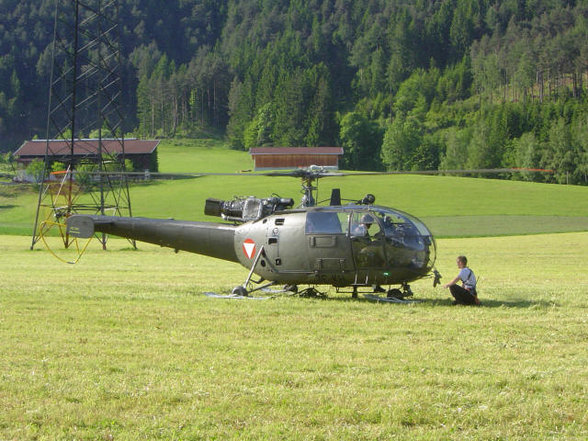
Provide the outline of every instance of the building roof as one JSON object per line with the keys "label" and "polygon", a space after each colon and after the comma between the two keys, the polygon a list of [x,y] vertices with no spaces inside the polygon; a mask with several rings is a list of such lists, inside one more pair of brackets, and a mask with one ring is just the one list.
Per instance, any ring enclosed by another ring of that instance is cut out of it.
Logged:
{"label": "building roof", "polygon": [[[31,140],[25,142],[13,155],[20,157],[32,156],[37,157],[44,156],[48,145],[49,148],[49,154],[55,156],[67,156],[71,154],[70,149],[70,140]],[[125,155],[141,154],[149,154],[153,153],[159,144],[159,140],[124,139],[124,151]],[[74,150],[73,154],[76,156],[86,156],[98,153],[98,139],[80,139],[74,141]],[[102,148],[104,153],[122,153],[121,139],[102,139]]]}
{"label": "building roof", "polygon": [[278,155],[336,155],[343,156],[343,147],[254,147],[250,149],[251,156],[270,155],[277,156]]}

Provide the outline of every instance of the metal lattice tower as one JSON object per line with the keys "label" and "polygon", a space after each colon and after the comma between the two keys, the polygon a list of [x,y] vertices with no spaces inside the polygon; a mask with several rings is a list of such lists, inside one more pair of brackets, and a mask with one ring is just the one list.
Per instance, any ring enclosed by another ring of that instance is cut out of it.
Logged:
{"label": "metal lattice tower", "polygon": [[[125,170],[125,162],[122,107],[122,67],[120,45],[119,0],[55,0],[54,31],[46,138],[45,171],[40,188],[31,248],[51,229],[56,228],[66,249],[72,244],[65,230],[65,219],[73,214],[83,212],[91,214],[122,215],[132,216],[129,190]],[[65,163],[66,171],[59,174],[49,172],[51,164],[57,158]],[[83,137],[91,133],[95,139],[91,140]],[[101,241],[105,249],[106,238],[103,234]]]}

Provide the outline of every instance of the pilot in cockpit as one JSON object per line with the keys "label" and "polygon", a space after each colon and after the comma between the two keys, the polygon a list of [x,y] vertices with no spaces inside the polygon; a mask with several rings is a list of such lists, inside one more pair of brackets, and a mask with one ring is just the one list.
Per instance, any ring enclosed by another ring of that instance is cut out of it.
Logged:
{"label": "pilot in cockpit", "polygon": [[362,237],[370,239],[370,230],[369,232],[371,226],[375,221],[373,217],[369,214],[364,214],[361,218],[359,223],[355,224],[352,228],[352,235],[358,237]]}
{"label": "pilot in cockpit", "polygon": [[391,217],[389,215],[385,215],[383,219],[383,223],[384,229],[387,235],[390,235],[394,230],[394,224]]}

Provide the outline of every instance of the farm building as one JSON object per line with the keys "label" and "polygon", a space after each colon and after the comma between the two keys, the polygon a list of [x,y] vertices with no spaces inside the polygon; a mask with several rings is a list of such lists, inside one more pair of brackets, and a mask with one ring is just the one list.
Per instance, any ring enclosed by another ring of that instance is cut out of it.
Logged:
{"label": "farm building", "polygon": [[[54,161],[69,163],[72,154],[69,140],[32,140],[25,142],[14,154],[17,162],[27,165],[35,159],[44,160],[46,151],[48,150],[50,163]],[[157,172],[157,148],[160,141],[154,140],[124,139],[124,158],[131,160],[135,170],[149,170],[153,172]],[[73,157],[74,164],[84,160],[92,160],[97,158],[99,150],[99,144],[98,139],[80,139],[74,141]],[[102,139],[102,155],[122,154],[121,139]]]}
{"label": "farm building", "polygon": [[343,155],[343,147],[256,147],[250,149],[250,153],[254,162],[254,170],[275,169],[288,169],[306,167],[313,165],[338,168],[339,160]]}

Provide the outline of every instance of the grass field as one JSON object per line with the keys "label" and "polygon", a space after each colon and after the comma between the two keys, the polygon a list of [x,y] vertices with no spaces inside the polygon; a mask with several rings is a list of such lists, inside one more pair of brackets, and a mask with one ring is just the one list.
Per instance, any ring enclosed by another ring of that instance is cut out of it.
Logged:
{"label": "grass field", "polygon": [[[455,257],[465,253],[480,280],[481,307],[452,307],[448,292],[427,279],[412,284],[418,302],[410,304],[379,304],[330,291],[326,300],[281,296],[263,301],[210,299],[204,291],[227,292],[246,278],[248,270],[234,264],[143,244],[133,251],[125,240],[110,238],[108,251],[101,251],[94,240],[78,265],[66,265],[53,258],[40,244],[30,252],[30,231],[38,194],[23,187],[0,186],[0,440],[198,440],[202,439],[373,440],[583,440],[588,438],[588,274],[584,268],[588,259],[588,188],[495,180],[421,176],[323,178],[320,183],[321,198],[327,198],[331,187],[341,187],[344,196],[358,198],[369,192],[376,195],[378,203],[407,211],[424,219],[438,238],[437,268],[447,282],[456,274]],[[133,185],[131,195],[134,216],[204,220],[203,209],[206,197],[228,199],[235,195],[269,196],[272,192],[298,199],[298,182],[289,178],[208,176],[196,179]],[[233,172],[253,167],[248,153],[231,151],[215,141],[193,143],[180,140],[161,144],[160,169],[169,172]]]}
{"label": "grass field", "polygon": [[375,440],[379,439],[468,440],[585,440],[588,434],[587,308],[588,276],[583,268],[588,256],[588,232],[510,237],[439,240],[438,267],[447,280],[455,274],[454,256],[465,252],[480,278],[482,307],[452,307],[447,292],[425,280],[412,285],[420,302],[407,305],[373,303],[330,292],[327,300],[281,297],[263,301],[214,300],[203,295],[206,290],[225,291],[244,279],[247,271],[237,265],[146,245],[133,252],[126,241],[111,239],[109,252],[91,248],[78,265],[63,265],[44,251],[28,251],[28,237],[8,236],[0,237],[0,439],[4,440],[277,439]]}

